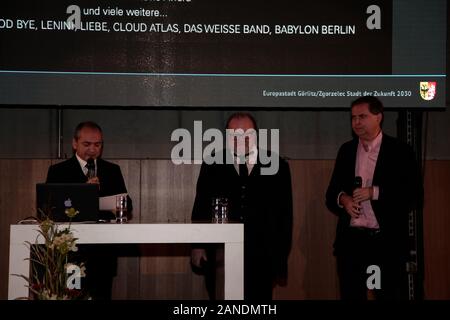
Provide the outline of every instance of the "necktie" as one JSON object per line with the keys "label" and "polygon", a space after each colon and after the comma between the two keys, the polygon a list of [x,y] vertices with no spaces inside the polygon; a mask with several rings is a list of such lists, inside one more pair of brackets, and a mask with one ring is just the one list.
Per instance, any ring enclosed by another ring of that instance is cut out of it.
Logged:
{"label": "necktie", "polygon": [[248,177],[248,169],[246,164],[245,162],[240,164],[239,165],[239,174],[241,178],[246,179],[244,178]]}

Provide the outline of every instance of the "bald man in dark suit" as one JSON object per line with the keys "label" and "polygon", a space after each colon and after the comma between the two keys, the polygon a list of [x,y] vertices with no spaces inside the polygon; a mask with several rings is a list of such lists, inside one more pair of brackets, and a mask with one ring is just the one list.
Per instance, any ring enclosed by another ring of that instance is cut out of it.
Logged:
{"label": "bald man in dark suit", "polygon": [[[127,193],[127,191],[124,180],[119,166],[110,162],[101,159],[103,147],[103,134],[99,125],[93,122],[82,122],[76,127],[72,143],[72,147],[74,151],[74,155],[69,159],[60,163],[50,166],[47,175],[46,183],[90,183],[99,185],[99,197]],[[117,246],[103,245],[84,245],[80,247],[79,259],[86,261],[86,284],[87,290],[92,298],[96,300],[110,300],[112,293],[112,283],[117,270]],[[100,218],[108,220],[115,218],[113,212],[100,212]],[[128,196],[128,212],[131,212],[132,206],[131,200]],[[88,161],[92,161],[92,174],[89,173],[89,168]]]}
{"label": "bald man in dark suit", "polygon": [[[288,270],[288,257],[291,249],[292,229],[292,196],[290,171],[288,163],[275,154],[271,154],[279,164],[278,170],[273,174],[267,175],[263,173],[271,164],[261,164],[260,157],[262,150],[252,141],[252,137],[248,137],[245,148],[241,151],[227,149],[215,156],[223,160],[222,163],[215,163],[211,164],[203,163],[197,183],[196,196],[192,214],[192,222],[211,222],[211,203],[213,197],[227,197],[229,206],[229,220],[233,222],[239,222],[244,224],[244,300],[271,300],[273,288],[277,285],[286,285]],[[214,250],[210,250],[199,244],[192,251],[192,265],[197,268],[203,268],[207,275],[206,280],[210,298],[215,299],[215,279]],[[256,123],[251,115],[246,113],[235,113],[228,119],[227,129],[236,130],[241,129],[243,133],[251,129],[256,129]],[[229,164],[226,160],[227,156],[235,161]]]}

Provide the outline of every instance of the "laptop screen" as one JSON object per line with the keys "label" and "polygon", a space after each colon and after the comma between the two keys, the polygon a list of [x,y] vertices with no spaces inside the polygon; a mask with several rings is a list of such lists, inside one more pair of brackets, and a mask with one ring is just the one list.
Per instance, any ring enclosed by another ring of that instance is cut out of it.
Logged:
{"label": "laptop screen", "polygon": [[[72,221],[77,222],[98,221],[99,206],[98,185],[94,184],[80,183],[39,183],[36,185],[37,215],[38,219],[43,219],[47,216],[55,222],[65,222]],[[71,220],[66,213],[66,211],[79,211]]]}

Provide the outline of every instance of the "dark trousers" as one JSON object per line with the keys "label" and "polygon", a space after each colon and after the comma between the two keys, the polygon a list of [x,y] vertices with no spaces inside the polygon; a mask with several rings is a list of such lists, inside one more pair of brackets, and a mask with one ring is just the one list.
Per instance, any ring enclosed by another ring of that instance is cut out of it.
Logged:
{"label": "dark trousers", "polygon": [[86,277],[83,281],[84,289],[93,300],[112,300],[112,288],[113,280],[117,272],[117,253],[115,252],[116,246],[112,245],[97,245],[93,244],[91,245],[79,245],[79,256],[80,261],[84,261],[86,266]]}
{"label": "dark trousers", "polygon": [[337,269],[339,278],[341,299],[348,300],[367,300],[367,295],[368,289],[367,282],[368,278],[374,274],[373,271],[368,273],[367,268],[372,265],[380,267],[380,278],[381,288],[372,290],[377,300],[402,300],[407,299],[407,279],[405,262],[401,257],[401,253],[392,250],[393,244],[385,243],[382,232],[376,233],[370,230],[355,228],[349,228],[345,238],[345,247],[340,249],[336,254]]}
{"label": "dark trousers", "polygon": [[[273,287],[272,274],[270,267],[268,264],[269,259],[264,259],[258,258],[248,253],[244,258],[244,299],[252,301],[268,301],[272,300]],[[215,247],[208,247],[207,253],[208,257],[208,262],[204,264],[200,270],[196,268],[192,269],[198,274],[203,274],[205,277],[205,281],[206,287],[210,300],[217,300],[222,298],[222,292],[218,293],[218,289],[223,291],[223,283],[217,276],[223,276],[223,249],[216,250],[218,249]],[[219,283],[219,289],[217,286]]]}
{"label": "dark trousers", "polygon": [[273,286],[273,275],[270,263],[270,258],[262,254],[247,253],[244,258],[244,299],[252,301],[268,301],[272,300]]}
{"label": "dark trousers", "polygon": [[254,270],[253,272],[250,271],[245,273],[244,286],[244,299],[251,301],[268,301],[272,300],[273,286],[271,276]]}

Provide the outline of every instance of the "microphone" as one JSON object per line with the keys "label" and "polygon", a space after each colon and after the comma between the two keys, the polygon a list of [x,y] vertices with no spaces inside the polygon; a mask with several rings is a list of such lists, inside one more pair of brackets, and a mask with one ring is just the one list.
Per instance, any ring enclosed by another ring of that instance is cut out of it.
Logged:
{"label": "microphone", "polygon": [[361,188],[362,186],[362,180],[361,176],[355,176],[355,178],[353,186],[353,190],[358,189],[356,188]]}
{"label": "microphone", "polygon": [[95,164],[94,159],[90,158],[87,160],[87,164],[86,166],[88,170],[87,174],[87,178],[90,179],[94,177],[95,177]]}
{"label": "microphone", "polygon": [[[362,180],[361,176],[355,176],[353,187],[353,191],[354,190],[358,188],[361,188],[362,186]],[[358,205],[360,205],[360,202],[358,202]]]}

